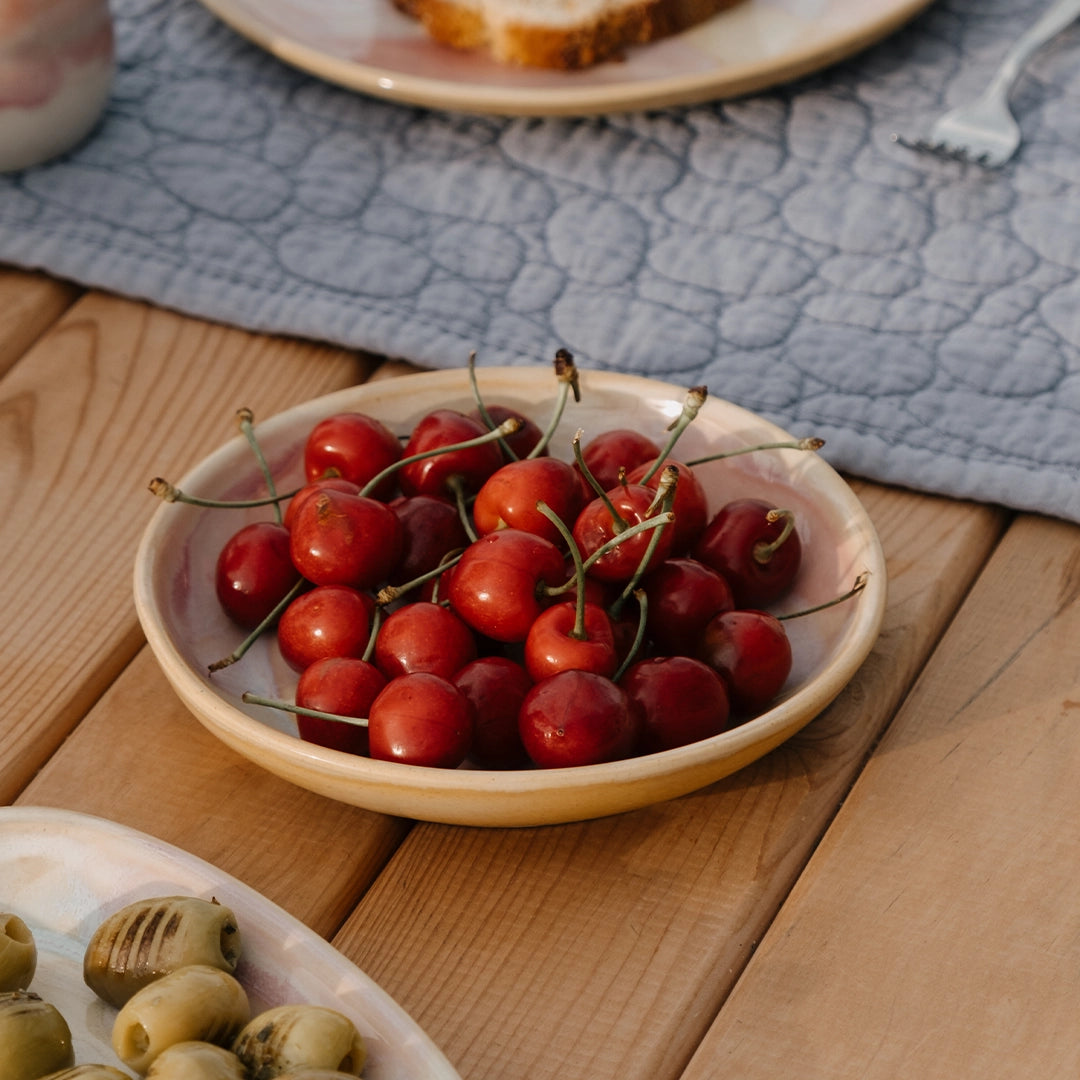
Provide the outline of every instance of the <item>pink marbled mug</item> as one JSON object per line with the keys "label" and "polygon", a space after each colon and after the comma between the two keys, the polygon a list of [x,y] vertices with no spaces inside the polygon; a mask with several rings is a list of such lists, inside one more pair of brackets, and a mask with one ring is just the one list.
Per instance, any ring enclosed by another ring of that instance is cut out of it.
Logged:
{"label": "pink marbled mug", "polygon": [[107,0],[0,0],[0,172],[26,168],[62,153],[82,140],[97,123],[108,99],[114,71],[114,56],[112,23]]}

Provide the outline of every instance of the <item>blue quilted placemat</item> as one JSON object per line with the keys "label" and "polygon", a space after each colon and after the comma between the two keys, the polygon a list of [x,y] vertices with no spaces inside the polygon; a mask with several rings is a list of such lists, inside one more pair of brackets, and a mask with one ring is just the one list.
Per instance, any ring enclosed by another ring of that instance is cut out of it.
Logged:
{"label": "blue quilted placemat", "polygon": [[821,435],[833,465],[863,477],[1080,520],[1080,26],[1074,26],[1035,56],[1012,96],[1026,141],[1018,157],[995,173],[912,153],[889,139],[982,89],[1010,42],[1045,9],[1045,0],[941,0],[898,34],[855,59],[793,85],[734,102],[580,120],[471,117],[388,104],[329,86],[262,54],[191,0],[114,0],[120,69],[106,121],[92,139],[64,160],[0,179],[0,259],[229,323],[327,340],[433,366],[459,366],[475,348],[481,364],[536,363],[565,345],[583,365],[649,374],[735,401],[802,435]]}

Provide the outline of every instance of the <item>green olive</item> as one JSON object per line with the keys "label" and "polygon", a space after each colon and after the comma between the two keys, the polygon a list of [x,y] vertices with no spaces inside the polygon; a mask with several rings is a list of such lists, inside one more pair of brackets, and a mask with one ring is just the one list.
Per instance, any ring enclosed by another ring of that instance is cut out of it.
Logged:
{"label": "green olive", "polygon": [[37,955],[36,945],[32,933],[22,919],[12,913],[0,913],[0,993],[28,988],[36,971]]}
{"label": "green olive", "polygon": [[247,1072],[239,1058],[229,1050],[213,1044],[201,1041],[184,1041],[169,1046],[155,1058],[146,1074],[146,1080],[247,1080]]}
{"label": "green olive", "polygon": [[52,1073],[40,1079],[42,1080],[130,1080],[129,1075],[111,1066],[99,1064],[83,1064]]}
{"label": "green olive", "polygon": [[317,1005],[284,1005],[267,1010],[253,1018],[236,1039],[232,1047],[255,1080],[267,1080],[301,1068],[329,1070],[354,1077],[361,1075],[366,1058],[366,1044],[351,1020],[335,1010]]}
{"label": "green olive", "polygon": [[71,1033],[67,1023],[55,1007],[41,999],[39,995],[25,990],[16,990],[0,994],[0,1076],[5,1080],[38,1080],[48,1074],[73,1065],[74,1061]]}

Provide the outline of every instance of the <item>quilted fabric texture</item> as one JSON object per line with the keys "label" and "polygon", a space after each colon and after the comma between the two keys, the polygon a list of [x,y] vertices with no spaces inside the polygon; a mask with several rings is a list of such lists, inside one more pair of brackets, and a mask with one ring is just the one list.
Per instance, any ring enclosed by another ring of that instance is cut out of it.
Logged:
{"label": "quilted fabric texture", "polygon": [[65,159],[0,179],[0,259],[237,325],[328,340],[437,367],[461,365],[474,348],[482,365],[547,362],[564,345],[586,366],[649,374],[735,401],[802,435],[821,435],[831,463],[858,476],[1080,520],[1080,25],[1037,53],[1012,95],[1025,140],[1021,153],[999,172],[916,154],[891,141],[891,132],[918,132],[936,113],[981,91],[1011,41],[1045,9],[1045,0],[941,0],[887,42],[817,76],[745,100],[576,121],[472,117],[393,105],[335,88],[262,54],[191,0],[114,0],[120,69],[106,120],[94,137]]}

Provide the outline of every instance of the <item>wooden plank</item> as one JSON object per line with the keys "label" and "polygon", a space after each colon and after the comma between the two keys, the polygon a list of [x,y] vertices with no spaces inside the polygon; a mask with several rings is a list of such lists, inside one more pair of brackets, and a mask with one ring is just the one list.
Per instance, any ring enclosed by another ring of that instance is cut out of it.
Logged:
{"label": "wooden plank", "polygon": [[327,937],[334,933],[408,830],[406,822],[335,803],[280,780],[235,753],[198,724],[168,686],[150,650],[145,647],[20,796],[17,803],[60,807],[116,820],[182,847],[241,879]]}
{"label": "wooden plank", "polygon": [[619,817],[577,825],[509,831],[418,825],[334,941],[411,1011],[468,1079],[519,1077],[588,1080],[661,1080],[679,1075],[806,861],[877,737],[887,723],[995,543],[1006,516],[987,509],[863,484],[857,487],[880,533],[890,565],[890,596],[884,630],[870,658],[835,704],[797,737],[752,767],[697,794]]}
{"label": "wooden plank", "polygon": [[1075,824],[1080,818],[1080,527],[1027,516],[1011,528],[874,755],[683,1078],[693,1080],[724,1076],[768,1080],[794,1072],[811,1080],[982,1077],[1053,1080],[1080,1076],[1075,1005],[1080,996],[1080,877]]}
{"label": "wooden plank", "polygon": [[301,400],[364,379],[370,364],[343,350],[254,335],[186,318],[129,301],[88,293],[0,380],[0,559],[7,569],[3,587],[3,610],[20,614],[0,624],[0,686],[5,704],[0,727],[5,753],[0,765],[0,801],[9,802],[139,649],[142,641],[131,598],[130,574],[137,541],[156,504],[145,485],[154,474],[177,478],[198,459],[235,434],[235,409],[246,404],[261,418]]}
{"label": "wooden plank", "polygon": [[58,319],[80,294],[78,287],[39,274],[0,267],[0,375],[7,371],[41,334]]}

